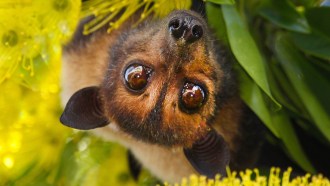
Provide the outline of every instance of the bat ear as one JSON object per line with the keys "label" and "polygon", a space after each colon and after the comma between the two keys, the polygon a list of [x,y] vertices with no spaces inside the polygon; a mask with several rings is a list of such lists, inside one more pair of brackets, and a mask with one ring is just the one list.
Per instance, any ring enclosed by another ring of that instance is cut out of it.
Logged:
{"label": "bat ear", "polygon": [[226,176],[226,168],[229,164],[230,158],[230,153],[227,144],[224,140],[222,136],[216,132],[212,127],[208,134],[193,144],[192,148],[184,149],[184,153],[186,157],[191,164],[199,173],[208,177],[209,178],[214,178],[216,174],[221,174],[222,176]]}
{"label": "bat ear", "polygon": [[60,119],[61,123],[67,126],[72,128],[84,130],[93,129],[98,127],[102,127],[108,124],[109,122],[105,116],[103,110],[102,103],[99,96],[99,87],[88,87],[80,90],[73,94],[69,100],[62,114]]}

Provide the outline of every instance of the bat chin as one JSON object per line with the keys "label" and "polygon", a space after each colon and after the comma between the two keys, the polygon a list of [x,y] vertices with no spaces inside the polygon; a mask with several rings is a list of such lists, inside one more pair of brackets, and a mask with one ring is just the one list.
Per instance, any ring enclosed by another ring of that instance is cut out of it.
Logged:
{"label": "bat chin", "polygon": [[169,148],[173,148],[178,147],[188,148],[192,146],[194,142],[205,136],[208,131],[208,127],[203,127],[192,129],[193,128],[179,130],[178,127],[174,128],[166,128],[161,125],[156,126],[151,124],[131,125],[126,125],[121,122],[118,126],[113,128],[118,131],[118,129],[132,137],[138,141],[141,141],[145,143],[157,145]]}

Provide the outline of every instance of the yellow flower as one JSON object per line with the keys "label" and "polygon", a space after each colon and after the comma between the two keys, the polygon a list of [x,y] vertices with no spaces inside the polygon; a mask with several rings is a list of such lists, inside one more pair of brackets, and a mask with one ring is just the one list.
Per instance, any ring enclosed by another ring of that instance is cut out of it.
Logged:
{"label": "yellow flower", "polygon": [[41,15],[40,19],[40,23],[42,27],[43,34],[47,36],[52,42],[54,41],[60,44],[68,41],[75,30],[77,24],[79,20],[80,9],[81,5],[81,0],[52,0],[48,1],[42,0],[34,0],[35,8],[39,13]]}
{"label": "yellow flower", "polygon": [[[240,172],[238,177],[236,172],[231,172],[228,168],[227,172],[228,176],[223,178],[218,175],[213,179],[208,179],[207,180],[205,176],[201,176],[191,175],[188,180],[187,178],[183,178],[181,184],[173,184],[176,186],[243,186],[302,186],[311,186],[309,185],[318,186],[330,186],[330,182],[328,178],[323,177],[322,175],[318,175],[312,176],[309,173],[304,176],[299,176],[295,178],[290,180],[290,175],[293,169],[289,168],[281,175],[279,168],[271,168],[269,176],[261,176],[258,169],[254,169],[253,171],[248,169],[244,172]],[[165,186],[171,186],[171,184],[165,183]]]}
{"label": "yellow flower", "polygon": [[72,34],[79,20],[80,4],[80,0],[54,0],[50,1],[38,0],[2,0],[0,3],[0,84],[1,88],[0,99],[0,134],[1,138],[0,143],[0,185],[3,185],[2,181],[10,180],[19,177],[26,170],[32,168],[42,170],[50,166],[54,166],[69,134],[72,131],[60,125],[59,120],[60,111],[59,98],[59,82],[61,51],[62,44],[68,40]]}
{"label": "yellow flower", "polygon": [[[191,4],[191,0],[142,0],[144,1],[136,0],[114,0],[110,1],[96,0],[89,0],[84,3],[82,7],[82,17],[86,17],[92,15],[96,17],[86,24],[84,30],[84,34],[89,34],[105,25],[110,21],[109,27],[108,32],[119,27],[121,24],[140,9],[144,10],[140,15],[140,22],[147,17],[152,13],[154,13],[156,17],[162,17],[166,15],[170,12],[175,9],[186,9],[190,8]],[[111,21],[112,19],[118,16],[120,16],[115,21]]]}
{"label": "yellow flower", "polygon": [[[73,32],[79,19],[80,5],[80,0],[54,0],[50,1],[38,0],[3,0],[0,3],[0,83],[12,76],[14,74],[18,67],[28,72],[28,76],[34,76],[36,63],[44,63],[49,61],[53,51],[59,51],[61,45],[69,39]],[[18,77],[22,77],[25,78],[24,74],[17,73]]]}
{"label": "yellow flower", "polygon": [[19,64],[21,62],[25,69],[32,72],[32,67],[30,63],[34,56],[38,55],[40,48],[40,44],[35,36],[40,35],[40,30],[38,30],[38,23],[36,19],[27,16],[21,16],[31,13],[28,9],[22,9],[21,15],[16,12],[8,10],[0,10],[0,36],[1,40],[0,47],[0,83],[6,78],[10,77],[14,72]]}
{"label": "yellow flower", "polygon": [[1,84],[0,105],[0,135],[2,140],[0,140],[0,175],[10,178],[16,177],[30,166],[39,167],[41,168],[51,166],[56,161],[67,138],[71,130],[60,125],[58,117],[60,113],[59,96],[59,72],[60,66],[58,62],[49,63],[49,68],[44,70],[47,75],[43,77],[43,81],[38,83],[38,90],[32,90],[23,86],[12,80],[7,80]]}

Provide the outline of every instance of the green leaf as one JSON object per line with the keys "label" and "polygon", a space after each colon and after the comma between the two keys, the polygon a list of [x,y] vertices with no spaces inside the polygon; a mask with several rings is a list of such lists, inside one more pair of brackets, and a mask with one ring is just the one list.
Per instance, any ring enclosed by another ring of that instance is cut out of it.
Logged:
{"label": "green leaf", "polygon": [[[60,183],[66,185],[67,185],[70,183],[71,183],[72,178],[75,177],[75,172],[71,170],[76,170],[78,167],[77,162],[74,155],[77,150],[77,142],[73,140],[70,140],[64,147],[63,151],[60,158],[58,167],[57,168],[55,178],[55,182],[59,182],[56,185]],[[77,137],[80,138],[80,136]]]}
{"label": "green leaf", "polygon": [[330,94],[330,85],[329,80],[320,75],[315,69],[294,47],[287,36],[282,34],[278,34],[275,41],[275,51],[284,70],[294,88],[298,94],[309,113],[313,119],[316,125],[327,139],[330,141],[330,99],[328,99]]}
{"label": "green leaf", "polygon": [[330,14],[330,7],[315,7],[317,8],[312,8],[307,10],[305,14],[308,21],[308,22],[314,31],[326,37],[330,40],[330,26],[329,22]]}
{"label": "green leaf", "polygon": [[276,137],[280,138],[279,133],[275,126],[273,125],[271,117],[271,114],[268,108],[268,106],[264,99],[263,94],[261,90],[242,68],[238,68],[238,72],[240,85],[240,95],[241,97],[244,101],[257,115],[262,121]]}
{"label": "green leaf", "polygon": [[315,34],[316,33],[307,34],[295,33],[291,33],[290,35],[293,40],[294,44],[300,49],[305,52],[318,57],[325,59],[330,59],[330,39],[328,39],[325,37],[320,36]]}
{"label": "green leaf", "polygon": [[299,5],[297,6],[303,6],[309,8],[307,7],[312,7],[320,3],[320,0],[300,0],[296,1],[292,1],[295,2],[297,4]]}
{"label": "green leaf", "polygon": [[289,30],[299,32],[305,33],[309,33],[310,29],[308,24],[306,20],[295,8],[289,1],[285,0],[266,0],[268,1],[264,1],[264,3],[261,7],[259,11],[260,15],[262,16],[270,21],[276,25]]}
{"label": "green leaf", "polygon": [[248,29],[237,11],[234,6],[228,5],[223,5],[222,8],[224,18],[226,25],[228,36],[230,46],[233,53],[240,64],[249,75],[256,83],[271,99],[275,103],[278,108],[282,107],[273,97],[270,90],[265,69],[265,64],[261,55],[257,47],[255,42],[250,34]]}
{"label": "green leaf", "polygon": [[221,5],[222,4],[235,4],[235,0],[207,0],[207,2],[210,2]]}
{"label": "green leaf", "polygon": [[290,119],[286,113],[285,110],[282,110],[272,114],[272,120],[274,125],[277,126],[278,130],[280,134],[280,137],[285,145],[286,149],[293,159],[295,161],[306,171],[310,172],[314,174],[316,173],[316,172],[310,161],[308,159],[302,148],[294,129],[290,120]]}
{"label": "green leaf", "polygon": [[301,117],[307,119],[309,119],[308,113],[305,109],[304,105],[303,105],[301,100],[297,95],[297,93],[282,70],[280,68],[278,64],[271,63],[270,67],[269,74],[269,79],[271,90],[274,96],[282,105]]}
{"label": "green leaf", "polygon": [[244,101],[257,115],[276,137],[280,138],[291,156],[301,167],[307,171],[316,172],[306,156],[301,146],[294,130],[287,115],[283,110],[274,112],[268,106],[266,98],[261,90],[246,73],[243,69],[239,69],[240,92],[241,96]]}
{"label": "green leaf", "polygon": [[227,36],[226,27],[223,17],[222,12],[220,6],[216,5],[212,3],[206,3],[206,9],[207,19],[208,23],[215,33],[216,37],[225,45],[228,45],[228,40]]}
{"label": "green leaf", "polygon": [[330,71],[330,65],[329,63],[330,61],[317,59],[318,58],[314,58],[310,59],[312,63],[318,71],[319,72],[321,73],[319,74],[325,77],[329,77]]}

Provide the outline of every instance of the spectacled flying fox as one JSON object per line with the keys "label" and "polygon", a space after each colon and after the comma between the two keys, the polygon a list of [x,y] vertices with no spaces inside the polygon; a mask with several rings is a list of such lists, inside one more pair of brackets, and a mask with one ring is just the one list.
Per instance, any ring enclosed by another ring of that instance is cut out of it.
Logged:
{"label": "spectacled flying fox", "polygon": [[239,96],[229,54],[213,37],[204,19],[198,14],[192,11],[178,10],[159,20],[147,19],[136,27],[130,26],[136,22],[137,18],[132,17],[118,29],[108,34],[104,28],[86,36],[82,35],[82,26],[79,27],[72,41],[64,49],[62,82],[63,86],[62,99],[65,109],[60,119],[63,124],[73,128],[92,131],[106,139],[118,142],[129,149],[131,167],[138,173],[138,169],[133,166],[135,160],[157,177],[170,182],[180,181],[182,177],[195,173],[213,177],[218,173],[225,175],[226,166],[237,170],[252,166],[257,156],[259,140],[255,133],[255,123],[253,118]]}

